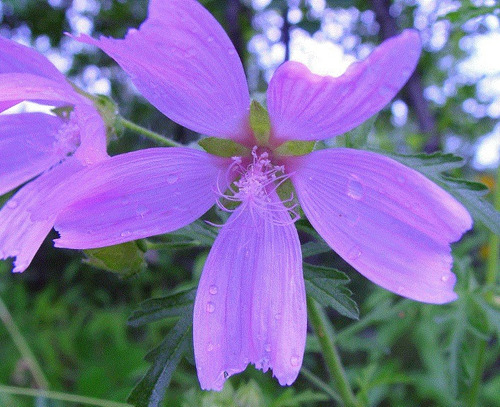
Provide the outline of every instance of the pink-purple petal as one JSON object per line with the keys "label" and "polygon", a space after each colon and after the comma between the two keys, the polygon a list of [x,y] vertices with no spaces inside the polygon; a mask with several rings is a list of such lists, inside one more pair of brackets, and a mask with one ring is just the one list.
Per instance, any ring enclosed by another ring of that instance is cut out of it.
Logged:
{"label": "pink-purple petal", "polygon": [[43,241],[52,227],[56,214],[42,220],[37,221],[31,220],[31,214],[39,210],[40,206],[48,203],[47,199],[49,192],[65,179],[80,170],[83,166],[76,160],[70,158],[62,164],[57,166],[20,189],[0,210],[0,259],[6,259],[10,257],[16,257],[14,264],[14,272],[22,272],[27,268]]}
{"label": "pink-purple petal", "polygon": [[173,231],[186,225],[197,219],[215,203],[218,184],[223,191],[227,184],[224,180],[224,172],[230,160],[215,157],[201,151],[185,148],[158,148],[137,151],[116,156],[90,166],[52,192],[53,201],[38,214],[39,219],[59,212],[55,226],[61,237],[55,241],[56,246],[79,249],[102,247]]}
{"label": "pink-purple petal", "polygon": [[300,63],[290,61],[280,66],[272,78],[267,92],[269,113],[272,127],[272,135],[275,144],[288,140],[317,140],[329,138],[346,132],[357,126],[379,111],[395,96],[408,80],[415,68],[421,51],[421,45],[418,33],[414,30],[405,30],[402,34],[387,40],[374,50],[368,58],[361,62],[351,65],[345,74],[337,78],[315,75]]}
{"label": "pink-purple petal", "polygon": [[61,102],[69,104],[75,104],[81,102],[81,97],[68,86],[67,82],[58,82],[44,77],[26,73],[0,73],[0,104],[16,102],[26,100],[60,104]]}
{"label": "pink-purple petal", "polygon": [[0,195],[6,193],[53,166],[65,157],[71,151],[65,150],[63,145],[59,145],[58,132],[64,122],[58,117],[41,113],[22,113],[13,115],[0,115],[0,153],[2,170],[0,180]]}
{"label": "pink-purple petal", "polygon": [[82,102],[76,105],[71,115],[71,119],[79,129],[80,145],[75,154],[76,158],[86,165],[94,164],[108,158],[106,150],[107,146],[106,131],[102,118],[91,102],[82,100]]}
{"label": "pink-purple petal", "polygon": [[348,149],[319,150],[306,156],[290,160],[288,169],[296,172],[291,176],[301,205],[310,222],[330,246],[359,272],[377,284],[400,295],[423,302],[442,303],[454,300],[457,296],[453,291],[456,276],[451,272],[452,264],[450,243],[459,239],[472,225],[471,217],[465,208],[446,192],[419,173],[391,159],[375,153]]}
{"label": "pink-purple petal", "polygon": [[124,40],[102,37],[98,40],[82,35],[77,40],[98,46],[119,63],[130,76],[142,95],[169,118],[188,128],[207,135],[237,139],[243,141],[249,137],[248,122],[248,114],[250,102],[246,79],[241,62],[230,40],[222,28],[209,12],[195,0],[151,0],[149,8],[149,16],[139,29],[131,29]]}
{"label": "pink-purple petal", "polygon": [[0,37],[0,73],[26,73],[44,77],[59,82],[65,86],[70,87],[62,73],[58,71],[56,67],[44,56],[31,48],[10,40]]}
{"label": "pink-purple petal", "polygon": [[[301,367],[305,344],[307,321],[305,293],[300,245],[296,229],[284,207],[277,212],[279,200],[274,194],[271,208],[258,209],[250,201],[239,206],[222,228],[208,256],[200,281],[195,302],[193,331],[195,358],[200,384],[203,389],[221,390],[226,379],[233,374],[243,371],[250,362],[263,371],[271,369],[281,385],[290,385],[296,378]],[[269,215],[269,209],[275,214],[274,220]]]}

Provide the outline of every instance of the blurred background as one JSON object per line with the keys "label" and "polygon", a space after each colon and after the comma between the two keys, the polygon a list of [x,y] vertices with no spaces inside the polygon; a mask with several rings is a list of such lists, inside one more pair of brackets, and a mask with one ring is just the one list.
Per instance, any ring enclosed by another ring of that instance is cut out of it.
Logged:
{"label": "blurred background", "polygon": [[[375,149],[407,154],[442,150],[465,157],[466,165],[453,175],[485,183],[494,191],[500,154],[500,15],[497,1],[407,0],[207,0],[202,2],[226,29],[243,61],[253,98],[264,101],[267,84],[275,69],[287,58],[305,63],[316,74],[340,76],[352,62],[365,58],[378,43],[405,28],[413,27],[420,31],[424,50],[417,72],[402,92],[380,113],[368,135],[368,144]],[[30,361],[17,350],[16,335],[25,338],[52,390],[123,402],[148,367],[143,356],[162,340],[172,323],[168,320],[137,329],[127,327],[127,318],[140,302],[151,297],[160,296],[199,276],[207,251],[203,249],[190,250],[150,251],[146,254],[147,269],[131,277],[103,271],[83,262],[81,252],[52,249],[51,234],[27,271],[19,275],[12,275],[10,262],[0,262],[0,317],[0,385],[43,387],[30,372]],[[478,340],[486,342],[479,379],[482,384],[478,406],[500,406],[500,366],[498,337],[500,318],[496,310],[476,312],[460,302],[440,308],[396,299],[352,271],[350,288],[361,309],[361,324],[331,311],[349,376],[369,406],[468,406],[464,392],[471,390],[481,349]],[[62,72],[86,91],[110,96],[117,104],[123,117],[183,143],[194,142],[199,136],[169,120],[142,98],[121,69],[103,53],[90,46],[76,42],[64,33],[122,37],[130,27],[138,27],[147,14],[147,0],[4,0],[0,2],[0,35],[30,46],[47,56]],[[265,375],[252,369],[230,380],[222,394],[201,393],[192,364],[184,360],[175,374],[164,406],[277,406],[332,405],[330,398],[302,374],[292,389],[280,388],[269,373]],[[461,289],[472,293],[484,282],[489,234],[481,224],[455,247],[456,267]],[[6,394],[0,386],[0,406],[67,406],[80,404]],[[152,142],[120,129],[109,150],[113,154],[153,146]],[[327,382],[314,338],[310,338],[304,366]],[[31,110],[38,108],[25,103],[15,109]]]}

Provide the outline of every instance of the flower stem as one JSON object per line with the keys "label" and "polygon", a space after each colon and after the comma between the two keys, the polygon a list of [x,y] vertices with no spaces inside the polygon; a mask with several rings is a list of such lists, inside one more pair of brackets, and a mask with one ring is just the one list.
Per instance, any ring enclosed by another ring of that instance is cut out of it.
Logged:
{"label": "flower stem", "polygon": [[309,320],[318,338],[322,352],[324,360],[330,375],[336,383],[338,392],[345,407],[362,407],[356,399],[349,382],[336,347],[334,343],[334,334],[332,326],[323,310],[315,300],[308,296],[307,300],[309,316]]}
{"label": "flower stem", "polygon": [[178,143],[163,136],[157,133],[147,129],[132,122],[126,119],[121,116],[117,116],[118,123],[122,125],[126,128],[134,132],[142,135],[146,137],[163,146],[170,147],[179,147],[183,144]]}
{"label": "flower stem", "polygon": [[24,361],[26,363],[30,370],[37,386],[42,389],[46,389],[49,387],[49,383],[28,344],[24,338],[11,315],[2,299],[0,297],[0,319],[4,324],[13,341],[21,354]]}
{"label": "flower stem", "polygon": [[[498,235],[491,233],[489,240],[489,253],[487,265],[486,280],[486,285],[492,288],[496,284],[497,280],[497,275],[499,267],[499,263],[500,251],[499,247],[500,239]],[[500,164],[497,170],[496,179],[493,192],[494,194],[494,205],[496,210],[500,211]]]}
{"label": "flower stem", "polygon": [[26,396],[39,397],[70,402],[74,403],[90,405],[98,407],[133,407],[129,404],[111,401],[88,397],[68,394],[60,392],[43,390],[10,386],[0,385],[0,393],[13,394],[13,395]]}

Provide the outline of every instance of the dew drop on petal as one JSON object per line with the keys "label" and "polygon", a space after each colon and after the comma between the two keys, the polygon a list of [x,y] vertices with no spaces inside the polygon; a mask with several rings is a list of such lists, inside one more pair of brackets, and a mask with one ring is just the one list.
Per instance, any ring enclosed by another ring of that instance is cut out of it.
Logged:
{"label": "dew drop on petal", "polygon": [[207,347],[207,351],[210,352],[214,350],[214,345],[211,343],[209,343]]}
{"label": "dew drop on petal", "polygon": [[359,200],[363,198],[364,192],[364,188],[362,184],[357,180],[353,178],[348,181],[347,188],[347,195],[351,198],[357,200]]}
{"label": "dew drop on petal", "polygon": [[215,304],[212,302],[207,302],[206,307],[206,312],[211,313],[213,313],[215,310]]}
{"label": "dew drop on petal", "polygon": [[225,372],[224,370],[223,375],[226,380],[229,376],[229,373],[226,371]]}
{"label": "dew drop on petal", "polygon": [[136,211],[137,215],[139,215],[142,219],[148,211],[149,210],[145,207],[138,207]]}
{"label": "dew drop on petal", "polygon": [[447,282],[449,280],[450,276],[448,275],[444,275],[441,277],[441,281],[443,282]]}
{"label": "dew drop on petal", "polygon": [[276,314],[275,315],[275,319],[277,320],[281,319],[281,315],[282,314],[278,313]]}
{"label": "dew drop on petal", "polygon": [[268,343],[266,343],[264,348],[266,352],[271,352],[271,345]]}
{"label": "dew drop on petal", "polygon": [[290,358],[290,362],[291,366],[296,367],[299,365],[300,359],[298,356],[293,356]]}
{"label": "dew drop on petal", "polygon": [[173,184],[177,182],[179,178],[177,174],[169,174],[168,176],[167,174],[166,180],[168,184]]}
{"label": "dew drop on petal", "polygon": [[127,237],[131,235],[132,234],[131,231],[127,230],[126,230],[121,233],[121,237]]}
{"label": "dew drop on petal", "polygon": [[214,38],[212,36],[209,36],[209,38],[208,36],[206,40],[208,40],[206,41],[210,43],[214,41]]}
{"label": "dew drop on petal", "polygon": [[394,92],[393,91],[390,87],[386,86],[381,86],[383,87],[379,88],[378,93],[383,97],[392,97]]}
{"label": "dew drop on petal", "polygon": [[404,176],[400,175],[396,177],[398,178],[397,179],[398,183],[403,184],[406,182],[406,178]]}
{"label": "dew drop on petal", "polygon": [[230,55],[234,55],[236,52],[234,48],[229,48],[228,50],[228,54]]}
{"label": "dew drop on petal", "polygon": [[14,209],[18,206],[18,202],[14,200],[13,201],[12,199],[8,201],[6,205],[8,207],[6,208]]}
{"label": "dew drop on petal", "polygon": [[209,292],[212,296],[213,295],[217,294],[218,290],[217,286],[215,285],[211,285],[209,288]]}
{"label": "dew drop on petal", "polygon": [[358,259],[361,255],[362,253],[359,247],[358,246],[354,246],[349,250],[348,255],[347,254],[349,260],[354,260]]}

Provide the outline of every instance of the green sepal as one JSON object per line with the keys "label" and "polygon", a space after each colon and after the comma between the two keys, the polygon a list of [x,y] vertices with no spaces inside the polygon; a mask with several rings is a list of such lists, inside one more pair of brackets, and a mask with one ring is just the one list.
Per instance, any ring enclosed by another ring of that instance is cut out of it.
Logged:
{"label": "green sepal", "polygon": [[101,248],[84,250],[84,252],[87,257],[84,262],[91,265],[96,268],[116,273],[124,277],[129,277],[145,269],[146,265],[144,257],[144,253],[134,241],[133,241],[115,245]]}
{"label": "green sepal", "polygon": [[210,154],[222,157],[226,157],[245,156],[250,154],[250,150],[246,147],[234,141],[229,139],[225,139],[214,137],[207,137],[198,141],[198,143],[204,150]]}
{"label": "green sepal", "polygon": [[59,117],[63,119],[68,119],[71,113],[74,109],[75,108],[71,105],[67,105],[65,106],[57,107],[50,110]]}
{"label": "green sepal", "polygon": [[108,144],[112,139],[113,137],[117,136],[123,132],[123,129],[117,119],[119,113],[118,108],[116,104],[113,100],[106,96],[102,95],[98,95],[93,98],[95,106],[99,112],[106,126],[106,131]]}
{"label": "green sepal", "polygon": [[299,156],[308,154],[312,152],[316,144],[316,141],[300,141],[295,140],[291,141],[288,141],[282,144],[274,150],[274,154],[281,156]]}
{"label": "green sepal", "polygon": [[258,145],[263,146],[267,146],[269,141],[271,126],[269,116],[267,111],[258,101],[252,100],[250,108],[250,125],[253,131],[255,139],[257,140]]}

